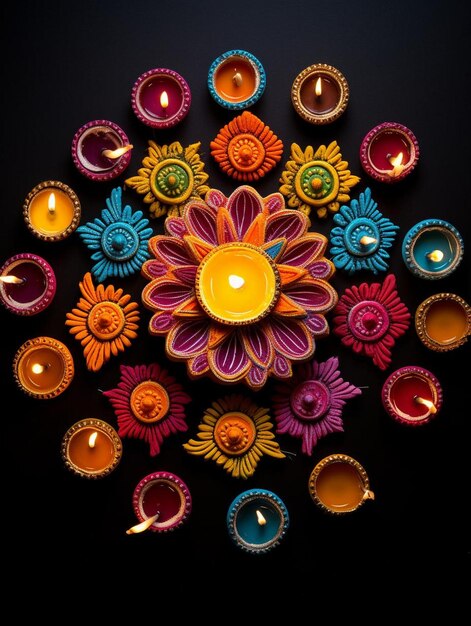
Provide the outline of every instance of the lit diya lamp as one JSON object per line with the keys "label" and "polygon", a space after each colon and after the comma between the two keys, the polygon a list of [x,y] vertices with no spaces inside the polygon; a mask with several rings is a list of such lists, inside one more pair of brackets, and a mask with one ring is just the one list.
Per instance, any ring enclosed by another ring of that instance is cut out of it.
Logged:
{"label": "lit diya lamp", "polygon": [[54,271],[50,264],[38,255],[27,253],[22,253],[9,258],[0,269],[0,302],[11,312],[20,315],[30,316],[41,312],[51,304],[56,291],[56,279]]}
{"label": "lit diya lamp", "polygon": [[130,164],[132,147],[125,132],[116,123],[106,120],[95,120],[85,124],[78,129],[73,138],[71,150],[73,162],[79,172],[89,179],[97,181],[106,181],[118,177]]}
{"label": "lit diya lamp", "polygon": [[294,80],[291,91],[291,97],[294,108],[300,117],[310,123],[319,125],[331,123],[340,117],[346,110],[349,98],[349,87],[344,75],[336,68],[326,64],[320,63],[305,68]]}
{"label": "lit diya lamp", "polygon": [[38,238],[47,241],[56,241],[65,239],[74,232],[79,223],[81,215],[81,204],[75,192],[67,185],[59,181],[50,180],[42,182],[33,188],[25,199],[23,206],[23,216],[29,230]]}
{"label": "lit diya lamp", "polygon": [[419,156],[419,147],[417,139],[410,129],[398,123],[384,122],[371,129],[361,142],[360,151],[360,159],[362,166],[366,173],[376,180],[387,183],[395,183],[405,178],[415,169]]}
{"label": "lit diya lamp", "polygon": [[192,501],[190,492],[187,486],[179,477],[172,473],[163,471],[150,473],[140,481],[134,490],[133,499],[133,508],[139,523],[126,531],[127,534],[134,534],[149,530],[160,533],[174,530],[182,525],[189,517],[192,507]]}
{"label": "lit diya lamp", "polygon": [[266,553],[278,545],[286,533],[289,526],[289,516],[286,507],[281,499],[273,492],[263,489],[251,489],[242,493],[233,500],[229,507],[227,515],[227,524],[230,537],[238,547],[247,552],[254,554],[261,554]]}
{"label": "lit diya lamp", "polygon": [[139,76],[132,88],[131,100],[132,108],[137,118],[147,126],[158,129],[164,129],[172,127],[179,123],[187,116],[191,105],[191,93],[188,83],[179,73],[167,68],[156,68],[148,71]]}
{"label": "lit diya lamp", "polygon": [[448,351],[457,348],[465,343],[471,333],[471,308],[467,302],[459,296],[451,293],[438,293],[424,300],[417,308],[415,315],[415,327],[418,337],[427,348],[440,352]]}
{"label": "lit diya lamp", "polygon": [[384,408],[391,417],[402,424],[415,426],[427,423],[438,413],[442,405],[442,388],[436,377],[429,371],[424,368],[416,366],[407,366],[398,369],[387,377],[382,389],[382,400]]}
{"label": "lit diya lamp", "polygon": [[453,225],[441,219],[427,219],[418,223],[409,230],[404,238],[402,248],[402,256],[407,267],[416,276],[432,280],[446,277],[456,269],[462,260],[464,252],[464,244],[461,235]]}
{"label": "lit diya lamp", "polygon": [[369,479],[365,470],[357,460],[344,454],[333,454],[324,458],[315,466],[310,475],[308,484],[309,492],[313,501],[325,511],[334,514],[343,514],[355,511],[367,500],[374,499],[374,494],[370,489]]}
{"label": "lit diya lamp", "polygon": [[266,75],[262,63],[252,54],[242,50],[230,50],[221,55],[211,64],[208,74],[208,87],[211,95],[217,103],[227,109],[236,110],[249,108],[259,100],[265,90],[266,82]]}
{"label": "lit diya lamp", "polygon": [[51,337],[41,336],[27,341],[17,350],[13,363],[13,370],[15,381],[22,390],[30,396],[39,399],[49,399],[58,396],[70,385],[74,375],[74,361],[69,349],[61,342]]}
{"label": "lit diya lamp", "polygon": [[63,460],[67,468],[78,476],[89,479],[96,479],[105,477],[115,470],[121,460],[123,451],[121,439],[111,425],[101,420],[91,418],[78,421],[68,429],[62,441],[61,452]]}

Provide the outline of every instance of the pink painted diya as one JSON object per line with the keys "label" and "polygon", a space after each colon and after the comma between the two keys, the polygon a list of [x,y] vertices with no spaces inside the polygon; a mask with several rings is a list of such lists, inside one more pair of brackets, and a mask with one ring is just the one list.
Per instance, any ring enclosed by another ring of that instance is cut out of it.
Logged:
{"label": "pink painted diya", "polygon": [[0,269],[0,302],[12,313],[25,316],[36,315],[48,307],[52,302],[56,292],[56,277],[53,269],[47,261],[37,255],[29,253],[20,253],[8,259]]}
{"label": "pink painted diya", "polygon": [[271,170],[280,161],[283,150],[283,142],[273,133],[274,132],[257,117],[248,111],[244,111],[220,130],[217,136],[210,144],[211,154],[224,172],[235,179],[248,182],[258,180]]}
{"label": "pink painted diya", "polygon": [[396,340],[405,333],[409,326],[411,316],[408,310],[398,297],[395,275],[389,274],[382,283],[362,284],[346,290],[340,299],[334,311],[333,330],[336,335],[340,336],[343,344],[352,348],[354,352],[365,355],[373,359],[373,363],[382,370],[386,369],[391,361],[391,350]]}
{"label": "pink painted diya", "polygon": [[277,385],[273,399],[274,407],[274,414],[277,425],[277,433],[291,435],[302,439],[302,452],[311,456],[314,447],[320,439],[330,433],[343,431],[342,411],[347,400],[361,394],[361,390],[340,377],[338,357],[332,357],[326,361],[321,363],[315,361],[300,365],[294,373],[292,378]]}
{"label": "pink painted diya", "polygon": [[110,401],[116,414],[119,428],[118,432],[121,437],[137,438],[146,441],[150,447],[150,455],[155,456],[160,453],[160,448],[165,438],[170,435],[187,430],[186,418],[184,405],[191,401],[190,397],[183,391],[183,387],[170,375],[156,363],[149,365],[139,365],[135,367],[120,365],[121,380],[116,388],[103,393]]}
{"label": "pink painted diya", "polygon": [[316,338],[328,335],[329,329],[325,316],[337,303],[337,293],[327,281],[334,272],[333,264],[323,256],[328,241],[323,235],[307,231],[309,221],[303,213],[285,209],[282,196],[276,193],[263,198],[250,186],[240,186],[228,197],[216,189],[209,190],[204,201],[192,201],[187,204],[182,217],[169,217],[164,224],[169,235],[158,235],[150,239],[149,248],[155,258],[142,264],[142,273],[150,282],[142,291],[143,304],[153,312],[149,325],[149,334],[166,337],[165,349],[169,358],[186,362],[189,377],[196,378],[206,375],[221,383],[245,382],[251,388],[261,388],[270,375],[280,378],[289,378],[292,373],[291,362],[307,360],[314,354]]}

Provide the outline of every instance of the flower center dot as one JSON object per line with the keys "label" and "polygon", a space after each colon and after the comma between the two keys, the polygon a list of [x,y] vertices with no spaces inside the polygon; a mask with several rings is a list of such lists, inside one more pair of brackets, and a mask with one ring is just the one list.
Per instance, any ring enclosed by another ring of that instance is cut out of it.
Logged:
{"label": "flower center dot", "polygon": [[322,189],[323,183],[322,179],[318,177],[314,177],[311,182],[311,186],[314,191],[319,191]]}
{"label": "flower center dot", "polygon": [[364,314],[363,319],[363,323],[365,327],[369,330],[371,330],[375,328],[378,322],[378,318],[374,313],[368,312]]}

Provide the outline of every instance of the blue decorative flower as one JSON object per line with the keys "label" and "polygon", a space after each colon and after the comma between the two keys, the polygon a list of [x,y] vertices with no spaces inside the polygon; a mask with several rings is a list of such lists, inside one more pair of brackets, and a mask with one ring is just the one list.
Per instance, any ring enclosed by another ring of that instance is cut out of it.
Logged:
{"label": "blue decorative flower", "polygon": [[149,259],[148,242],[153,233],[152,228],[147,227],[150,221],[143,217],[142,211],[137,211],[133,213],[129,204],[122,208],[122,191],[120,187],[112,190],[110,198],[106,199],[107,208],[102,210],[101,217],[78,227],[77,231],[84,242],[90,250],[95,251],[90,258],[96,262],[92,269],[93,274],[100,283],[110,277],[126,277],[140,270],[143,262]]}
{"label": "blue decorative flower", "polygon": [[330,235],[332,260],[335,266],[346,270],[351,274],[359,270],[369,270],[376,274],[387,269],[389,256],[387,249],[391,247],[399,227],[383,216],[377,209],[377,203],[371,198],[371,191],[368,187],[364,193],[360,193],[359,200],[352,200],[350,205],[342,206],[333,219],[338,226],[333,228]]}

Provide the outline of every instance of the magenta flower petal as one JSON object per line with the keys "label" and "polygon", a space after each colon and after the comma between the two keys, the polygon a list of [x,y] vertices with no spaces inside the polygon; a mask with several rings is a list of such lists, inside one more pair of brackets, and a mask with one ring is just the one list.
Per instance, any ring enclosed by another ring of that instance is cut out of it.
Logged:
{"label": "magenta flower petal", "polygon": [[239,240],[242,240],[249,227],[253,221],[263,210],[263,204],[261,198],[251,187],[245,186],[241,186],[230,196],[227,207],[230,215],[234,223]]}

